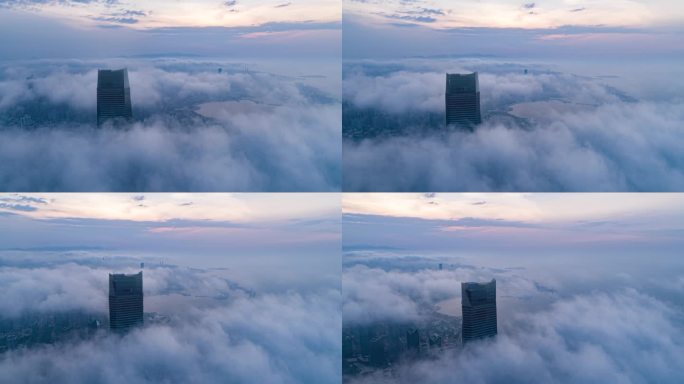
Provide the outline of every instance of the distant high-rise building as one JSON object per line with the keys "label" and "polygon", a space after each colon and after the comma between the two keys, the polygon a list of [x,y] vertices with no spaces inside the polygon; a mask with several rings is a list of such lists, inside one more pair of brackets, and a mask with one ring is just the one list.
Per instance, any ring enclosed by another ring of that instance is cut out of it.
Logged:
{"label": "distant high-rise building", "polygon": [[433,334],[433,335],[429,337],[429,344],[430,348],[441,348],[443,344],[443,340],[441,336],[436,334]]}
{"label": "distant high-rise building", "polygon": [[343,354],[343,358],[347,359],[348,358],[352,358],[354,355],[354,340],[352,336],[347,335],[343,337],[342,350]]}
{"label": "distant high-rise building", "polygon": [[122,274],[109,274],[109,305],[110,329],[118,331],[124,331],[143,323],[143,276],[142,271],[138,273],[130,275]]}
{"label": "distant high-rise building", "polygon": [[369,362],[372,366],[379,367],[383,367],[387,365],[388,360],[385,343],[385,336],[381,335],[374,338],[370,340],[370,349]]}
{"label": "distant high-rise building", "polygon": [[370,356],[371,342],[373,333],[369,327],[361,327],[358,332],[360,354],[366,356]]}
{"label": "distant high-rise building", "polygon": [[97,98],[97,122],[98,126],[102,125],[105,121],[110,120],[130,121],[132,118],[132,112],[128,74],[127,69],[122,69],[118,70],[98,70]]}
{"label": "distant high-rise building", "polygon": [[468,129],[473,130],[475,125],[481,124],[480,98],[478,72],[470,74],[446,74],[445,110],[446,120],[446,125],[456,125]]}
{"label": "distant high-rise building", "polygon": [[497,334],[496,286],[495,279],[488,283],[472,283],[474,282],[461,283],[462,295],[462,337],[463,343],[482,338],[493,336]]}
{"label": "distant high-rise building", "polygon": [[414,328],[407,331],[407,346],[408,350],[419,351],[420,349],[420,341],[419,332],[417,328]]}

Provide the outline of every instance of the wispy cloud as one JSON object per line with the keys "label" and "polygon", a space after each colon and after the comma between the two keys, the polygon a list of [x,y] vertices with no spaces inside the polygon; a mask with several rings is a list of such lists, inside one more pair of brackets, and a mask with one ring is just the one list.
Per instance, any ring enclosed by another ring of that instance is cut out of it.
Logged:
{"label": "wispy cloud", "polygon": [[398,14],[380,14],[384,17],[390,19],[394,19],[398,20],[418,22],[425,23],[433,23],[438,20],[432,16],[422,15]]}
{"label": "wispy cloud", "polygon": [[0,209],[4,209],[23,212],[33,212],[37,211],[39,206],[43,206],[48,204],[48,201],[46,199],[37,197],[17,194],[12,194],[8,195],[0,195]]}
{"label": "wispy cloud", "polygon": [[37,209],[36,207],[28,205],[22,204],[0,203],[0,209],[6,209],[18,211],[29,212],[36,211]]}

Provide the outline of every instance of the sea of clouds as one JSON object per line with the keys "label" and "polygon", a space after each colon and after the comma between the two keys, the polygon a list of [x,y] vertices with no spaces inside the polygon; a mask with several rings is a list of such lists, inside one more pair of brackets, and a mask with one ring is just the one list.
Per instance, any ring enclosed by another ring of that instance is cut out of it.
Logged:
{"label": "sea of clouds", "polygon": [[[2,190],[25,191],[338,191],[341,183],[340,146],[340,111],[338,79],[306,76],[307,62],[297,66],[302,75],[294,74],[293,64],[285,65],[281,73],[273,73],[243,64],[196,60],[153,59],[126,60],[118,59],[113,61],[7,62],[0,65],[0,183]],[[128,66],[135,122],[125,128],[106,126],[98,129],[95,124],[97,68],[117,68]],[[217,102],[211,115],[198,115],[200,104]],[[240,102],[248,107],[225,106],[221,102]]]}
{"label": "sea of clouds", "polygon": [[[551,64],[525,64],[493,60],[462,60],[413,59],[393,62],[365,61],[344,63],[343,79],[344,191],[675,191],[684,189],[684,128],[684,100],[677,88],[681,89],[680,76],[671,76],[671,72],[648,72],[622,74],[623,68],[617,64],[602,75],[582,75]],[[479,71],[483,124],[473,133],[444,129],[444,101],[445,73],[465,73]],[[371,131],[368,137],[361,139],[358,132]]]}
{"label": "sea of clouds", "polygon": [[[435,358],[403,363],[393,366],[392,373],[382,371],[366,376],[345,378],[348,383],[456,383],[507,383],[548,382],[571,383],[599,382],[636,383],[676,383],[681,379],[684,356],[684,306],[680,293],[684,286],[684,276],[676,263],[660,259],[661,273],[653,273],[651,257],[642,257],[640,263],[643,274],[634,274],[616,263],[612,273],[591,271],[606,269],[607,259],[589,261],[578,257],[564,258],[545,263],[542,271],[536,262],[534,268],[519,267],[519,261],[502,258],[497,268],[478,265],[461,258],[405,255],[393,253],[369,251],[346,253],[343,277],[343,326],[384,322],[415,322],[426,316],[425,305],[434,306],[443,301],[460,297],[460,282],[497,280],[497,300],[499,335],[495,338],[438,354]],[[437,263],[443,263],[444,269],[438,270]]]}
{"label": "sea of clouds", "polygon": [[[151,324],[123,335],[117,335],[104,331],[89,339],[68,341],[5,352],[0,357],[0,382],[51,383],[238,382],[289,383],[339,383],[341,379],[341,326],[339,281],[301,289],[268,289],[268,275],[257,290],[241,286],[224,276],[222,270],[198,269],[165,264],[147,267],[144,271],[145,312],[153,311],[169,317],[171,322]],[[0,276],[3,298],[0,302],[0,312],[5,319],[30,314],[45,314],[72,311],[105,315],[107,310],[107,274],[114,272],[135,273],[136,259],[121,257],[102,257],[96,254],[55,253],[28,258],[25,252],[3,252]]]}

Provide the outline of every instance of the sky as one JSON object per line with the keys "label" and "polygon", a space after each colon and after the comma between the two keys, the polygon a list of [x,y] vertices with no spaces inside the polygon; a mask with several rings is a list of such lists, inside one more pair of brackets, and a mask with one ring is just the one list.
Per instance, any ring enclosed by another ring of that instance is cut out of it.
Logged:
{"label": "sky", "polygon": [[528,252],[539,254],[585,251],[594,254],[638,254],[655,250],[675,257],[683,245],[681,238],[684,231],[684,197],[677,194],[482,194],[390,194],[344,194],[342,206],[344,214],[343,227],[345,249],[372,247],[417,251],[446,252],[455,254],[482,253],[524,254]]}
{"label": "sky", "polygon": [[[240,274],[258,279],[281,270],[284,281],[295,281],[303,276],[315,276],[329,278],[337,273],[339,268],[334,256],[339,253],[339,196],[335,194],[76,194],[4,194],[0,196],[0,226],[2,249],[6,251],[24,251],[30,255],[32,251],[96,251],[108,257],[124,256],[157,262],[161,258],[179,265],[209,268],[231,267]],[[306,266],[316,266],[317,270],[312,270]],[[273,267],[264,269],[264,264]]]}
{"label": "sky", "polygon": [[2,209],[6,212],[21,213],[34,219],[72,218],[163,222],[168,220],[231,221],[237,223],[246,223],[280,221],[296,218],[313,218],[318,216],[333,215],[336,209],[334,194],[218,194],[173,193],[169,194],[107,194],[69,193],[53,194],[4,194]]}
{"label": "sky", "polygon": [[672,0],[646,1],[620,0],[596,1],[586,0],[510,1],[506,0],[484,1],[459,0],[455,1],[424,0],[408,1],[344,0],[344,58],[369,58],[444,55],[490,55],[516,57],[562,56],[569,57],[580,55],[604,57],[617,56],[637,57],[638,53],[681,58],[682,48],[678,43],[684,11],[681,2]]}
{"label": "sky", "polygon": [[246,0],[178,2],[152,1],[67,0],[63,1],[3,0],[0,5],[0,42],[4,48],[0,59],[56,58],[77,57],[81,58],[146,55],[179,55],[261,57],[283,56],[288,57],[335,57],[339,55],[340,31],[340,7],[338,1],[254,1]]}
{"label": "sky", "polygon": [[282,23],[286,22],[295,23],[314,19],[323,22],[333,22],[339,19],[339,10],[335,9],[336,1],[298,1],[294,3],[285,1],[220,1],[204,0],[189,2],[172,2],[155,0],[137,1],[100,1],[96,0],[76,1],[52,1],[8,0],[2,2],[4,7],[42,14],[59,19],[67,20],[79,25],[120,24],[127,24],[136,29],[142,29],[168,27],[198,27],[225,26],[230,27],[262,25],[271,22]]}

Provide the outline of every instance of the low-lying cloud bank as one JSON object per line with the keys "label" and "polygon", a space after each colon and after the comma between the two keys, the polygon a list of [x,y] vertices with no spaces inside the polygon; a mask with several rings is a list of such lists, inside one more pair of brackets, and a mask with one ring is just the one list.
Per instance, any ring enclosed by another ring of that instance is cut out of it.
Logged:
{"label": "low-lying cloud bank", "polygon": [[[345,324],[360,324],[367,325],[376,322],[413,322],[422,320],[442,301],[456,298],[460,300],[460,282],[473,281],[488,281],[495,277],[499,285],[505,287],[506,295],[519,305],[526,303],[516,301],[535,295],[537,301],[557,298],[555,291],[550,285],[558,282],[544,280],[537,281],[506,269],[478,268],[471,265],[447,263],[442,260],[432,260],[415,257],[396,260],[388,259],[371,259],[355,262],[345,267],[342,278],[343,288],[343,316]],[[442,271],[437,269],[439,262],[446,266]],[[510,304],[499,303],[506,306]]]}
{"label": "low-lying cloud bank", "polygon": [[190,320],[170,326],[154,324],[121,337],[112,334],[74,344],[65,344],[8,352],[0,360],[0,372],[4,378],[22,378],[23,382],[83,383],[152,382],[240,382],[295,383],[308,382],[335,383],[340,381],[339,361],[341,357],[339,335],[339,295],[303,296],[293,293],[239,300],[224,308],[194,309]]}
{"label": "low-lying cloud bank", "polygon": [[48,128],[37,130],[9,130],[0,132],[0,183],[6,191],[289,191],[331,191],[339,188],[339,133],[331,122],[339,116],[339,106],[322,106],[308,111],[283,110],[273,115],[253,115],[240,118],[239,126],[223,126],[211,123],[188,127],[166,119],[155,119],[148,122],[134,124],[130,129],[122,130],[111,128],[96,130],[89,126]]}
{"label": "low-lying cloud bank", "polygon": [[[553,268],[550,262],[542,280],[530,277],[532,272],[522,268],[494,268],[462,264],[454,260],[413,257],[378,258],[350,257],[343,275],[343,320],[345,327],[362,324],[416,322],[426,315],[425,306],[431,307],[447,299],[460,298],[460,282],[497,279],[497,298],[499,335],[494,339],[440,352],[430,359],[402,362],[393,366],[391,372],[379,371],[369,375],[345,378],[348,383],[452,383],[457,382],[480,383],[504,383],[549,382],[572,383],[595,382],[640,383],[677,383],[681,378],[684,361],[684,305],[677,293],[684,278],[679,271],[671,270],[664,275],[647,274],[629,277],[617,266],[614,275],[607,276],[603,273],[582,273],[583,278],[574,278],[575,274],[561,272],[571,265],[596,264],[600,261],[565,260]],[[654,260],[645,256],[641,262],[648,266]],[[436,262],[444,262],[444,270],[437,270]]]}
{"label": "low-lying cloud bank", "polygon": [[[144,280],[146,312],[153,311],[170,317],[170,322],[151,324],[122,336],[100,331],[92,338],[7,351],[0,356],[0,378],[19,378],[25,383],[51,382],[55,383],[194,382],[340,383],[341,340],[340,291],[335,285],[323,285],[316,289],[275,293],[254,292],[238,286],[221,276],[221,271],[180,268],[169,265],[144,269]],[[75,311],[106,314],[107,271],[132,272],[111,260],[100,262],[110,267],[97,267],[99,258],[71,259],[67,262],[54,264],[50,269],[16,263],[11,267],[0,268],[0,285],[5,293],[0,308],[4,318],[30,313],[35,315]]]}
{"label": "low-lying cloud bank", "polygon": [[[250,72],[235,64],[161,61],[140,64],[129,69],[135,122],[126,128],[104,127],[100,130],[94,126],[95,110],[96,67],[105,64],[81,62],[20,68],[7,66],[0,70],[0,182],[4,190],[21,191],[339,191],[341,180],[339,102],[336,95],[308,83],[307,79],[256,71]],[[226,69],[219,74],[218,66]]]}
{"label": "low-lying cloud bank", "polygon": [[398,366],[391,378],[381,374],[347,381],[351,383],[413,383],[417,382],[436,383],[468,382],[473,383],[509,383],[546,382],[578,383],[593,382],[638,383],[675,383],[680,380],[684,361],[684,331],[679,320],[681,315],[654,298],[630,289],[614,294],[598,293],[555,302],[550,309],[533,313],[518,313],[513,326],[502,329],[496,339],[468,346],[461,350],[447,351],[436,360],[421,361]]}
{"label": "low-lying cloud bank", "polygon": [[[644,90],[645,99],[637,99],[608,84],[604,79],[578,76],[537,69],[523,75],[521,66],[510,65],[505,70],[494,64],[457,64],[446,68],[444,62],[423,61],[383,68],[380,64],[349,64],[344,77],[344,135],[355,139],[345,139],[343,153],[344,191],[675,191],[684,189],[684,131],[681,124],[684,119],[684,100],[667,93],[658,95],[650,88]],[[468,72],[480,69],[480,86],[484,123],[473,133],[444,130],[443,125],[444,72]],[[358,138],[362,131],[370,132],[365,139]],[[383,132],[404,132],[384,136]]]}

